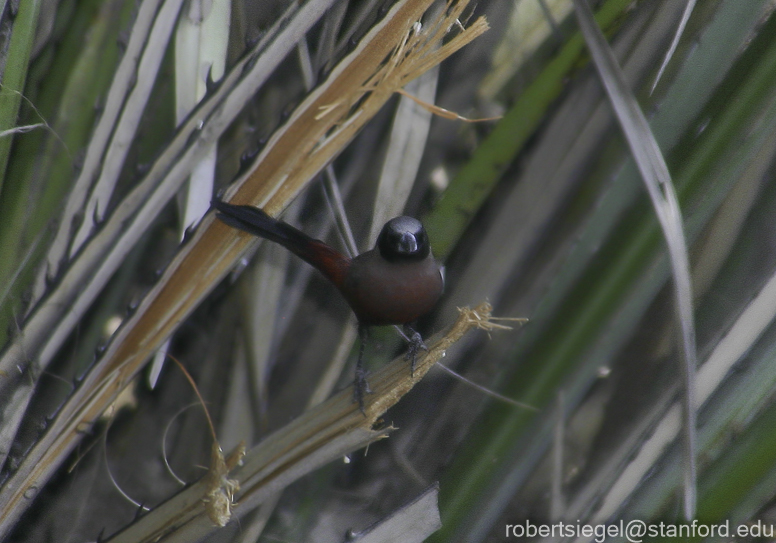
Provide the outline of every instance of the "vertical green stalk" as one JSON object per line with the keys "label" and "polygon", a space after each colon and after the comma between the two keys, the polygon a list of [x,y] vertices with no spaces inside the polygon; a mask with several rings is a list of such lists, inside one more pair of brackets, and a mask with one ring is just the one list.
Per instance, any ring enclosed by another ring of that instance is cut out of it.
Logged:
{"label": "vertical green stalk", "polygon": [[[35,35],[40,8],[41,0],[25,0],[19,3],[18,12],[14,21],[2,85],[0,89],[0,131],[5,131],[15,127],[28,70],[30,55]],[[13,139],[7,136],[0,138],[0,192],[2,192],[11,144]]]}

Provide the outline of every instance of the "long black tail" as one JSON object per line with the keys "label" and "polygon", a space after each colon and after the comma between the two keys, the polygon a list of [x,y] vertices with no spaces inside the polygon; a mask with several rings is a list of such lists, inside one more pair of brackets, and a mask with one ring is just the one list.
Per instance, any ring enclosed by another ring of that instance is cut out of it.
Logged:
{"label": "long black tail", "polygon": [[217,218],[228,225],[233,227],[280,244],[319,270],[339,287],[345,272],[350,263],[350,259],[341,254],[321,241],[312,238],[287,223],[271,217],[262,210],[252,206],[231,204],[214,199],[210,204],[218,211]]}
{"label": "long black tail", "polygon": [[233,227],[280,244],[295,253],[297,248],[315,240],[287,223],[271,217],[262,210],[253,206],[243,205],[236,205],[217,200],[213,200],[211,204],[218,211],[217,218],[223,222]]}

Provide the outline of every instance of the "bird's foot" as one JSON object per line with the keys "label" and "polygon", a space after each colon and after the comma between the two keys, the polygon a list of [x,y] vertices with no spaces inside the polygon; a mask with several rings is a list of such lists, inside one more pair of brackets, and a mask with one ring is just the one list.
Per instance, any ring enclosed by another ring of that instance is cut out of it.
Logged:
{"label": "bird's foot", "polygon": [[418,352],[422,350],[428,352],[428,348],[425,344],[420,334],[409,326],[405,326],[405,331],[408,342],[409,343],[407,352],[405,355],[405,360],[411,360],[411,375],[414,376],[414,372],[416,365]]}
{"label": "bird's foot", "polygon": [[353,397],[354,402],[358,403],[360,411],[366,416],[364,405],[364,395],[372,392],[368,384],[366,377],[366,371],[361,367],[357,367],[355,373]]}

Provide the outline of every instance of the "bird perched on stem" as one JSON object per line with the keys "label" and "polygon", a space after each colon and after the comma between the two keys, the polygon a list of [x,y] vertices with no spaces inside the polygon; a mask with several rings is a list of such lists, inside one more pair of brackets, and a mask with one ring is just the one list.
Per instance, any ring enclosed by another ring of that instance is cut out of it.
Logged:
{"label": "bird perched on stem", "polygon": [[354,312],[359,322],[360,350],[355,372],[354,398],[362,411],[364,394],[370,392],[363,367],[363,356],[368,327],[378,325],[404,325],[410,345],[407,358],[412,358],[412,372],[414,368],[417,351],[425,346],[420,335],[411,328],[410,324],[433,309],[442,294],[444,283],[440,267],[433,258],[425,229],[417,219],[404,216],[393,218],[386,223],[378,237],[376,247],[353,258],[348,257],[321,241],[314,239],[283,221],[271,217],[262,210],[251,206],[230,204],[222,201],[214,200],[211,205],[218,211],[217,217],[227,225],[280,244],[316,268],[339,290]]}

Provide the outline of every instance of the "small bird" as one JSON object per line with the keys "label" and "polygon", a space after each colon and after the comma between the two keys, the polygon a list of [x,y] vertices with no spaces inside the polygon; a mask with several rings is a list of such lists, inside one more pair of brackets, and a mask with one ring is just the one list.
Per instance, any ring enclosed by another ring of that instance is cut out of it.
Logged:
{"label": "small bird", "polygon": [[369,391],[362,360],[368,326],[403,324],[409,336],[410,346],[407,358],[412,358],[412,371],[414,371],[416,352],[425,346],[420,335],[411,328],[410,324],[433,309],[443,292],[444,282],[441,269],[433,257],[425,228],[417,219],[405,216],[396,217],[386,223],[379,234],[375,248],[353,258],[347,257],[323,242],[310,237],[287,223],[271,217],[262,210],[251,206],[230,204],[216,200],[211,203],[218,212],[217,218],[233,227],[280,244],[320,271],[341,293],[358,318],[361,343],[354,381],[354,399],[364,412],[363,396]]}

